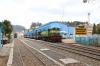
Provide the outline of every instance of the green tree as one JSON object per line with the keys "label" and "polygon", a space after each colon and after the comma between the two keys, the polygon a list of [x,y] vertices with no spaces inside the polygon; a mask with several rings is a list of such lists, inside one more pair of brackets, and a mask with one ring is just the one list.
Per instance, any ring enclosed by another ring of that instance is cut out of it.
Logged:
{"label": "green tree", "polygon": [[43,24],[38,22],[37,21],[36,26],[41,26]]}
{"label": "green tree", "polygon": [[33,21],[30,27],[31,29],[36,27],[36,23],[34,22]]}
{"label": "green tree", "polygon": [[100,23],[98,24],[97,25],[97,34],[100,34]]}
{"label": "green tree", "polygon": [[87,0],[83,0],[83,3],[87,3]]}
{"label": "green tree", "polygon": [[96,26],[94,22],[93,30],[92,31],[92,35],[95,34],[96,34]]}
{"label": "green tree", "polygon": [[41,26],[43,24],[38,22],[36,23],[37,22],[32,22],[31,26],[30,27],[31,29],[35,29],[37,26]]}
{"label": "green tree", "polygon": [[94,1],[98,1],[99,3],[99,0],[83,0],[83,3],[90,3]]}
{"label": "green tree", "polygon": [[10,36],[13,30],[13,27],[10,21],[9,20],[5,20],[1,22],[6,26],[4,27],[3,28],[5,32],[6,33],[4,33],[6,37],[10,38],[12,36]]}

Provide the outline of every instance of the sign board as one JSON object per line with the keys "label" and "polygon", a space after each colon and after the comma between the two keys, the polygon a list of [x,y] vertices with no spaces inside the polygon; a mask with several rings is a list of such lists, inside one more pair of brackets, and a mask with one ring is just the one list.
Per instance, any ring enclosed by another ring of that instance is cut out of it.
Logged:
{"label": "sign board", "polygon": [[75,28],[75,34],[78,35],[87,35],[87,31],[86,28]]}

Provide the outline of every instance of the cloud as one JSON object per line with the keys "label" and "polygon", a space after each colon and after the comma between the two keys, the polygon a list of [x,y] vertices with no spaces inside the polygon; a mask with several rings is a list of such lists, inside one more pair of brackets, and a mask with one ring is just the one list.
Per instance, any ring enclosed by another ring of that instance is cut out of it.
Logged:
{"label": "cloud", "polygon": [[24,26],[27,28],[29,28],[31,24],[33,21],[36,22],[40,22],[44,24],[50,21],[63,21],[61,20],[68,21],[75,21],[73,20],[78,21],[78,20],[81,21],[87,21],[88,19],[88,14],[87,16],[88,12],[92,13],[90,15],[90,22],[92,23],[96,22],[98,23],[100,21],[99,16],[100,18],[100,14],[99,11],[100,13],[99,9],[100,10],[99,8],[98,10],[99,6],[95,4],[94,6],[93,3],[83,3],[82,0],[73,0],[75,1],[71,0],[0,0],[0,21],[5,20],[3,19],[7,19],[11,21],[13,23],[11,24],[18,25],[16,24]]}

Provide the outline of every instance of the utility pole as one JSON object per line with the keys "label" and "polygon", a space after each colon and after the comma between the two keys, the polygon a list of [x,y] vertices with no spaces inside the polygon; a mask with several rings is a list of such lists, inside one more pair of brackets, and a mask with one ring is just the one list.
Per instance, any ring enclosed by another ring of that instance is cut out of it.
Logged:
{"label": "utility pole", "polygon": [[88,27],[90,24],[90,12],[88,12]]}

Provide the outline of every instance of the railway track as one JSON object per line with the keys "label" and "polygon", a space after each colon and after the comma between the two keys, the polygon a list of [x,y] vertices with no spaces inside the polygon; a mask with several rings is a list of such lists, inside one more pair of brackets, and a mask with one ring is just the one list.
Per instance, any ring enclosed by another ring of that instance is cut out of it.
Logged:
{"label": "railway track", "polygon": [[[69,46],[69,44],[61,43],[54,43],[43,41],[37,41],[39,43],[49,46],[63,50],[67,51],[81,55],[91,58],[96,59],[94,60],[99,60],[100,62],[100,50],[89,48],[81,46],[74,45],[70,44]],[[37,40],[33,40],[35,41]]]}
{"label": "railway track", "polygon": [[[14,62],[16,62],[16,63],[12,65],[16,66],[41,66],[39,65],[43,66],[46,66],[44,62],[42,62],[39,58],[35,56],[31,50],[23,44],[20,40],[16,39],[14,39],[14,40],[16,44],[15,44],[17,51],[18,54],[15,54],[20,56],[17,56]],[[18,57],[18,58],[17,59],[17,57]]]}
{"label": "railway track", "polygon": [[[89,51],[96,52],[99,56],[100,54],[100,50],[95,49],[87,47],[74,45],[75,48],[77,48]],[[67,44],[63,43],[59,43],[67,46],[69,46]],[[71,44],[69,44],[70,47],[73,47],[73,45]]]}
{"label": "railway track", "polygon": [[[17,46],[19,56],[22,63],[22,66],[25,66],[21,53],[19,49],[18,44],[16,44],[16,48]],[[15,42],[20,43],[18,41]]]}

